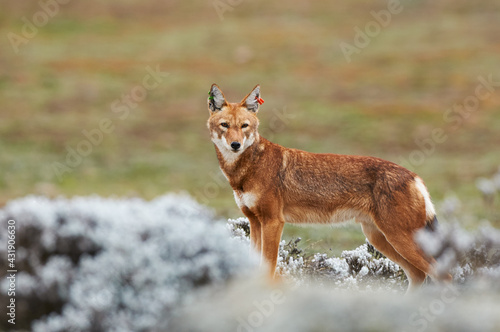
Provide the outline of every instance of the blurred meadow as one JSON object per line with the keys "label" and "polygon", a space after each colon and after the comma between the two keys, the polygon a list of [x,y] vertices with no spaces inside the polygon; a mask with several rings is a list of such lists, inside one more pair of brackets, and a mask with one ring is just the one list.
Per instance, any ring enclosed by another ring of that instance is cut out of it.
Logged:
{"label": "blurred meadow", "polygon": [[[419,174],[425,181],[436,204],[453,195],[461,200],[460,214],[474,216],[466,227],[474,227],[477,220],[486,219],[500,228],[499,196],[486,205],[476,185],[476,179],[494,175],[500,165],[500,1],[401,1],[401,11],[391,16],[383,27],[372,14],[389,9],[387,1],[300,1],[272,2],[259,0],[237,1],[125,1],[3,1],[0,13],[0,203],[33,193],[53,197],[97,194],[104,196],[138,196],[151,199],[167,192],[188,192],[200,202],[213,208],[220,216],[235,218],[243,215],[234,204],[232,190],[221,175],[207,128],[207,91],[212,83],[217,83],[230,101],[239,101],[259,82],[265,102],[259,113],[262,136],[282,145],[317,152],[370,155],[400,163]],[[301,236],[315,248],[350,249],[365,242],[359,227],[332,228],[300,228],[287,225],[284,237]],[[364,44],[347,59],[341,47],[343,42],[355,47],[357,33],[371,27]],[[481,101],[474,103],[477,87],[489,80],[489,89],[483,84]],[[436,129],[441,130],[443,139],[430,143]],[[97,144],[88,143],[90,133]],[[79,148],[84,154],[75,157]]]}

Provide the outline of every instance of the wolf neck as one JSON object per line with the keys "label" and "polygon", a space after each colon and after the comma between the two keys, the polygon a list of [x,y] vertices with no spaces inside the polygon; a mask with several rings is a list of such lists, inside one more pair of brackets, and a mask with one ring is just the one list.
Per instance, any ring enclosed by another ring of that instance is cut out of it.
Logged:
{"label": "wolf neck", "polygon": [[244,151],[234,160],[226,160],[223,153],[222,154],[216,144],[215,147],[220,166],[221,169],[228,179],[232,187],[234,183],[240,182],[242,178],[244,178],[247,173],[253,169],[252,165],[258,162],[265,148],[265,142],[268,141],[261,137],[259,137],[255,142]]}

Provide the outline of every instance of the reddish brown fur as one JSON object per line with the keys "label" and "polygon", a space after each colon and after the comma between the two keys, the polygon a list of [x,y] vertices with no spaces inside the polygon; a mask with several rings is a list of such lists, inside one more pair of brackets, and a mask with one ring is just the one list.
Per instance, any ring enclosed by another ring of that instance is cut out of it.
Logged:
{"label": "reddish brown fur", "polygon": [[[432,220],[426,213],[426,205],[423,195],[415,186],[416,174],[396,164],[378,158],[332,154],[317,154],[283,147],[273,143],[258,135],[257,131],[259,123],[255,112],[248,110],[248,95],[239,103],[224,102],[220,110],[211,111],[208,126],[212,134],[221,169],[228,179],[242,211],[250,222],[252,243],[270,265],[273,277],[277,260],[278,248],[284,223],[336,222],[355,217],[369,240],[376,248],[404,269],[410,280],[410,286],[419,286],[428,274],[432,274],[432,259],[424,255],[413,239],[414,233]],[[234,159],[231,150],[226,151],[225,143],[248,141],[253,136],[255,141]],[[219,88],[214,85],[211,90],[218,94]],[[226,122],[230,128],[221,127],[221,122]],[[248,128],[241,128],[247,122]]]}

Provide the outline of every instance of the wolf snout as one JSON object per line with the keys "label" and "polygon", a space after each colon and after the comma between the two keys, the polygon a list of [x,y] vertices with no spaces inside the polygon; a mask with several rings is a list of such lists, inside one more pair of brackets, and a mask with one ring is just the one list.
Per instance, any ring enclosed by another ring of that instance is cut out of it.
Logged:
{"label": "wolf snout", "polygon": [[241,144],[238,142],[235,141],[230,144],[230,145],[233,150],[236,151],[241,147]]}

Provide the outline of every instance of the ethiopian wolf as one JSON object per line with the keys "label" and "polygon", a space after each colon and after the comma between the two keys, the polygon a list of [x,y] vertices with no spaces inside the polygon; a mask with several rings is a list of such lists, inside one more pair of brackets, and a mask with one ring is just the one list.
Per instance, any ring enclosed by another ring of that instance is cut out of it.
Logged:
{"label": "ethiopian wolf", "polygon": [[425,227],[433,229],[437,220],[435,210],[423,180],[414,173],[394,163],[373,157],[332,154],[318,154],[284,147],[273,143],[260,136],[258,132],[259,121],[257,115],[262,102],[259,84],[239,103],[229,103],[220,88],[214,83],[209,92],[208,105],[210,116],[207,123],[220,165],[233,190],[236,203],[250,222],[250,234],[252,246],[262,254],[262,258],[269,264],[271,277],[274,277],[280,239],[285,222],[292,223],[336,223],[354,218],[372,245],[403,268],[409,280],[409,289],[420,286],[428,274],[437,279],[450,279],[449,275],[442,277],[435,274],[432,269],[433,259],[426,256],[414,241],[415,232]]}

